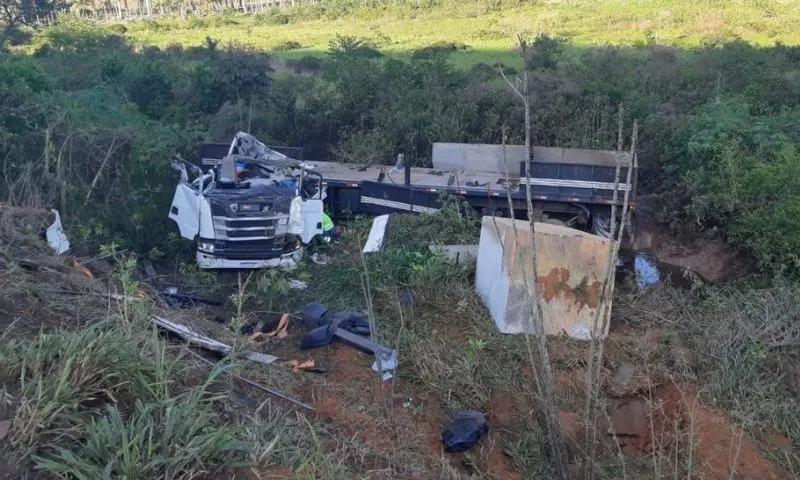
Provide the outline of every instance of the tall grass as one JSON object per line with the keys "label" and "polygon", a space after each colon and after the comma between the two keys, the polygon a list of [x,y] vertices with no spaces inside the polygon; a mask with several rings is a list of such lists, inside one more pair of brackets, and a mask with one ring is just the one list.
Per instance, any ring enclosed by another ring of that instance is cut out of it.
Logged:
{"label": "tall grass", "polygon": [[800,421],[796,414],[800,389],[800,327],[795,320],[800,313],[796,300],[800,292],[796,284],[779,283],[771,286],[737,285],[722,287],[702,287],[691,293],[677,291],[670,288],[656,287],[639,293],[622,295],[617,300],[619,319],[637,328],[661,332],[662,338],[671,338],[673,365],[657,365],[653,367],[673,372],[685,381],[704,386],[700,393],[704,402],[712,408],[728,412],[732,421],[765,440],[763,444],[768,454],[790,472],[800,470],[800,449],[795,442],[784,448],[776,448],[769,439],[776,431],[794,439],[800,435]]}
{"label": "tall grass", "polygon": [[189,387],[182,382],[189,369],[151,327],[142,323],[131,325],[106,320],[83,330],[42,332],[34,341],[14,340],[0,345],[3,373],[18,387],[11,390],[11,404],[15,410],[10,440],[19,452],[33,459],[36,468],[66,478],[88,479],[107,478],[150,478],[183,479],[250,464],[267,462],[277,441],[276,424],[235,414],[223,421],[219,407],[228,395],[211,393],[222,368],[216,367],[198,387]]}

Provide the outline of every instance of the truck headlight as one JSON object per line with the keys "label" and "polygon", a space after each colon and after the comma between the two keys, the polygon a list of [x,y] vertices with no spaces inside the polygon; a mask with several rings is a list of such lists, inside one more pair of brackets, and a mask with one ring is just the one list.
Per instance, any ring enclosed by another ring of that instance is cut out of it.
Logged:
{"label": "truck headlight", "polygon": [[199,240],[197,244],[198,246],[198,250],[208,253],[214,253],[215,249],[215,246],[213,242],[200,241]]}
{"label": "truck headlight", "polygon": [[289,220],[288,216],[281,216],[276,220],[275,227],[275,235],[283,235],[287,233]]}

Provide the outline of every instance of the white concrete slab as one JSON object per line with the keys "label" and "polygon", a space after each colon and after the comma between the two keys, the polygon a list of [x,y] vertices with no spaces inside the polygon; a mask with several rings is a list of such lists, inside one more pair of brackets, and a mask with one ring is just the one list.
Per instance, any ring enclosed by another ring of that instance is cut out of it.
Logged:
{"label": "white concrete slab", "polygon": [[[601,237],[566,227],[542,223],[535,223],[536,270],[536,287],[542,311],[544,330],[547,335],[566,334],[574,338],[585,339],[590,338],[595,317],[602,304],[600,296],[608,262],[608,254],[611,242]],[[483,218],[477,263],[476,288],[499,330],[504,333],[534,333],[532,320],[534,312],[533,291],[533,236],[528,222],[487,216]],[[607,296],[606,320],[610,317],[611,295]],[[608,326],[606,321],[606,330],[597,333],[605,336]],[[518,239],[513,235],[516,226]]]}

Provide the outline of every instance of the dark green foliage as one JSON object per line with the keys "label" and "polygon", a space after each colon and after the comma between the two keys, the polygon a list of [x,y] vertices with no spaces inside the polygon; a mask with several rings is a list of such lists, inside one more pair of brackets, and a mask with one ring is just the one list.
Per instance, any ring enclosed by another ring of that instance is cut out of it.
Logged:
{"label": "dark green foliage", "polygon": [[[112,239],[147,250],[164,241],[163,214],[174,181],[165,164],[175,150],[190,159],[200,138],[227,141],[237,130],[248,130],[269,143],[304,147],[306,158],[366,163],[391,163],[398,152],[415,165],[430,166],[431,142],[523,143],[521,102],[500,79],[498,67],[512,80],[518,72],[499,65],[480,64],[467,73],[453,67],[450,54],[470,47],[460,44],[435,44],[407,56],[386,56],[379,48],[391,39],[339,36],[330,44],[328,54],[285,61],[289,71],[273,76],[269,56],[251,48],[207,39],[204,47],[133,50],[118,33],[119,27],[100,28],[76,20],[44,30],[36,39],[36,58],[8,55],[2,57],[0,137],[0,155],[32,160],[7,167],[3,198],[90,212],[80,236],[93,244]],[[722,228],[732,240],[755,252],[764,264],[779,268],[790,260],[794,187],[759,189],[759,185],[790,175],[799,134],[800,86],[800,48],[780,45],[767,49],[740,42],[711,44],[686,52],[652,43],[634,48],[579,48],[558,39],[540,35],[529,42],[534,144],[612,150],[616,145],[618,104],[625,104],[625,132],[636,117],[639,121],[640,191],[670,192],[671,208],[705,228]],[[104,200],[101,205],[83,200],[106,151],[116,136],[115,152],[91,197]],[[324,2],[312,8],[347,10],[362,6],[361,2]],[[82,167],[57,171],[59,155]],[[219,16],[190,22],[236,22],[236,17]],[[37,172],[42,184],[13,180]],[[120,210],[134,226],[121,226]],[[32,162],[46,152],[47,162]],[[305,9],[286,10],[294,16]],[[298,48],[289,41],[283,48]]]}

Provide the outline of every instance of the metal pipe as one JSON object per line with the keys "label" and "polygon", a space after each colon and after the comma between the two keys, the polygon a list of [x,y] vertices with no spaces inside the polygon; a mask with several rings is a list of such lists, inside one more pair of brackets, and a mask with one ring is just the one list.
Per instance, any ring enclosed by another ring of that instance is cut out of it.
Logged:
{"label": "metal pipe", "polygon": [[[275,390],[257,383],[223,369],[223,372],[229,375],[247,385],[273,395],[289,402],[295,405],[310,411],[314,411],[313,407],[294,398]],[[186,351],[198,359],[214,367],[215,363],[196,353],[188,349]]]}

